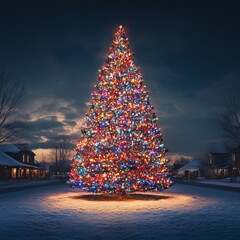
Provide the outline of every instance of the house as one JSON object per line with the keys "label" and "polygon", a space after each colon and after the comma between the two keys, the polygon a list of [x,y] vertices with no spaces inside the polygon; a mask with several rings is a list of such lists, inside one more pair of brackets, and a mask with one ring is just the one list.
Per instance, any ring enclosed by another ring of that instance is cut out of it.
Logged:
{"label": "house", "polygon": [[14,159],[20,162],[31,165],[34,165],[34,161],[35,153],[33,152],[29,149],[27,144],[1,144],[0,147],[0,151],[4,152],[5,153]]}
{"label": "house", "polygon": [[197,178],[201,176],[202,165],[200,161],[196,160],[192,160],[192,161],[188,163],[179,169],[177,171],[177,176],[181,178],[190,179],[192,180]]}
{"label": "house", "polygon": [[10,179],[23,178],[23,176],[27,176],[26,177],[30,174],[30,169],[32,169],[34,167],[20,162],[19,162],[6,154],[5,153],[0,151],[0,179]]}
{"label": "house", "polygon": [[223,178],[230,177],[232,165],[230,159],[230,154],[228,153],[217,153],[209,152],[208,155],[209,159],[208,160],[208,165],[205,169],[205,176],[211,178]]}
{"label": "house", "polygon": [[38,178],[42,178],[46,177],[48,173],[46,169],[42,168],[39,167],[36,163],[35,156],[34,152],[31,151],[26,144],[0,144],[0,179],[19,179]]}
{"label": "house", "polygon": [[234,149],[232,150],[231,155],[230,162],[231,160],[232,168],[232,176],[230,177],[237,178],[235,177],[240,176],[240,145],[239,145]]}

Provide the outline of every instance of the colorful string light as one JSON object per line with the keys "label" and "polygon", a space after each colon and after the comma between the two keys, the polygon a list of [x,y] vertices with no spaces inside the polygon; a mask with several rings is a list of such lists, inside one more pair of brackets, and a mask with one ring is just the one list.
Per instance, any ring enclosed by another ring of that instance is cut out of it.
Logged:
{"label": "colorful string light", "polygon": [[166,148],[163,143],[160,130],[157,126],[157,117],[150,103],[150,98],[142,77],[138,67],[134,65],[134,55],[129,46],[129,42],[123,27],[119,26],[109,51],[105,65],[101,69],[98,76],[99,80],[96,86],[96,90],[92,92],[92,98],[89,111],[86,115],[86,125],[82,132],[77,148],[77,153],[71,163],[70,180],[70,186],[82,189],[89,192],[100,193],[126,193],[138,191],[142,191],[157,190],[161,191],[170,187],[173,183],[170,179],[169,174],[169,170],[166,165],[167,161],[165,157]]}

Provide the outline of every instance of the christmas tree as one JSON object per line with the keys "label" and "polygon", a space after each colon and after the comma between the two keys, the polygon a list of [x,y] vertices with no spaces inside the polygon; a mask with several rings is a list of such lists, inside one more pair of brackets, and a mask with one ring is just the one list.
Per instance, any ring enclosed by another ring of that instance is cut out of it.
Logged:
{"label": "christmas tree", "polygon": [[134,55],[129,46],[129,42],[123,27],[119,26],[109,51],[105,65],[99,70],[98,81],[96,86],[96,90],[91,93],[92,97],[89,111],[86,115],[86,122],[76,149],[77,152],[71,164],[70,179],[70,186],[82,189],[89,192],[100,193],[128,193],[137,191],[162,190],[169,188],[172,184],[169,175],[169,170],[166,165],[167,161],[165,157],[166,148],[165,148],[160,130],[156,123],[158,119],[150,103],[150,98],[142,77],[138,67],[134,65]]}

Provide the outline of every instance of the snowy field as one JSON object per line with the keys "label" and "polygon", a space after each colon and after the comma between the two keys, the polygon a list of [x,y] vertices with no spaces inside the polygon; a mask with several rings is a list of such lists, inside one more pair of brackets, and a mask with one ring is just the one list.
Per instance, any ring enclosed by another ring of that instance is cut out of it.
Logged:
{"label": "snowy field", "polygon": [[85,194],[69,188],[65,185],[51,186],[5,194],[0,195],[0,240],[20,239],[27,240],[77,240],[94,239],[98,240],[119,239],[125,240],[132,239],[141,240],[150,239],[167,240],[175,239],[190,240],[206,239],[210,240],[217,239],[233,239],[235,240],[240,239],[240,193],[226,191],[193,186],[176,184],[170,189],[163,193],[153,193],[156,194],[166,196],[170,198],[158,200],[144,201],[139,200],[124,202],[96,202],[76,199],[79,195]]}

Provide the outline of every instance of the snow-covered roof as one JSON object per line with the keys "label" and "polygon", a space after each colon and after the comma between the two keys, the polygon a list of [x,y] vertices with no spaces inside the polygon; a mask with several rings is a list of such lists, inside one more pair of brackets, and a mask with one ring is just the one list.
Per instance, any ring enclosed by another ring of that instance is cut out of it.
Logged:
{"label": "snow-covered roof", "polygon": [[21,150],[17,145],[13,144],[0,144],[0,151],[5,152],[17,153],[21,151]]}
{"label": "snow-covered roof", "polygon": [[3,165],[1,166],[17,167],[31,168],[35,168],[35,167],[30,165],[24,164],[14,159],[3,152],[0,151],[0,166]]}
{"label": "snow-covered roof", "polygon": [[178,170],[179,171],[183,171],[187,170],[191,171],[189,170],[195,171],[193,170],[198,171],[201,167],[201,163],[199,161],[195,160],[194,160],[190,162],[185,165]]}

